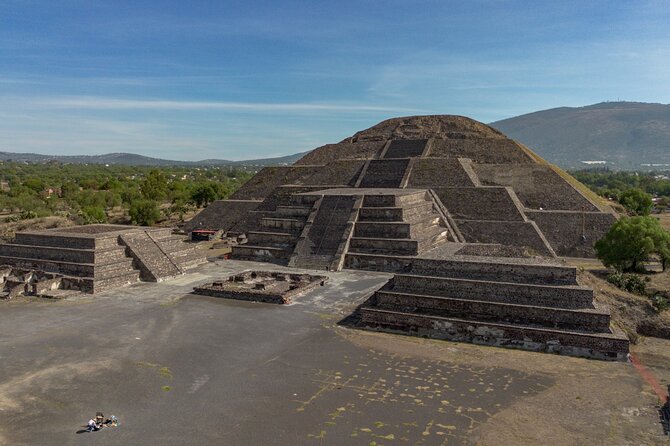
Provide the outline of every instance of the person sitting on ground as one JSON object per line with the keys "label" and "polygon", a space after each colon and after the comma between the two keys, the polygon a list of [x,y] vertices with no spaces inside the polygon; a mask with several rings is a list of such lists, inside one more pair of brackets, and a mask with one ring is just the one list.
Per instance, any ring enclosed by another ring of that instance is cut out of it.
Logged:
{"label": "person sitting on ground", "polygon": [[118,426],[118,419],[113,415],[111,415],[111,417],[105,420],[104,425],[107,426],[115,427]]}
{"label": "person sitting on ground", "polygon": [[89,420],[87,424],[87,430],[88,432],[95,431],[99,430],[100,428],[95,419],[94,420],[93,418]]}

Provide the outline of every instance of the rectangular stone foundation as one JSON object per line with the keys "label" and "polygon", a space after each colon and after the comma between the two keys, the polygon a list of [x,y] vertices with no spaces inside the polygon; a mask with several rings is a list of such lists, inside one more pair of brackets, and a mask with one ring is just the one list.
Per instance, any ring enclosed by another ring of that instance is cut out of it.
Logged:
{"label": "rectangular stone foundation", "polygon": [[280,304],[290,304],[294,298],[324,284],[328,280],[327,276],[314,276],[306,274],[294,274],[260,271],[248,271],[228,277],[226,280],[220,280],[194,288],[193,294],[232,299]]}

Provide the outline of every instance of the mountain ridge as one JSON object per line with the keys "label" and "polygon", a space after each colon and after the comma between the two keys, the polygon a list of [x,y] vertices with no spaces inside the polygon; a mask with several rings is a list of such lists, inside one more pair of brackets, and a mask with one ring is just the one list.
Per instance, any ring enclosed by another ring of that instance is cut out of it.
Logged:
{"label": "mountain ridge", "polygon": [[9,161],[35,163],[43,163],[55,161],[70,164],[106,164],[140,166],[194,166],[207,165],[254,166],[259,166],[291,164],[308,152],[303,152],[280,157],[265,158],[236,161],[217,159],[208,159],[196,161],[184,161],[155,158],[133,153],[119,152],[97,155],[48,155],[33,153],[24,153],[0,151],[0,161]]}
{"label": "mountain ridge", "polygon": [[606,166],[622,169],[635,169],[652,167],[644,164],[670,164],[670,105],[658,103],[628,102],[603,102],[582,107],[559,107],[530,113],[494,122],[488,124],[525,145],[550,162],[565,168],[587,167],[586,161],[605,161]]}

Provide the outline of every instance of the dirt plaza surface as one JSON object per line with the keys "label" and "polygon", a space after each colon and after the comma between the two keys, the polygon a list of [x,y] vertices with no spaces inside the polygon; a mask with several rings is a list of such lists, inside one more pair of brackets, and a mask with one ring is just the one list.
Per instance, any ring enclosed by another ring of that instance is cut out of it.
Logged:
{"label": "dirt plaza surface", "polygon": [[[630,363],[598,361],[355,330],[337,324],[391,277],[387,274],[350,271],[327,273],[327,283],[283,306],[192,295],[193,287],[261,266],[256,262],[220,261],[200,266],[193,273],[160,283],[141,283],[93,296],[78,296],[59,301],[22,298],[0,302],[0,445],[76,444],[188,445],[406,445],[478,444],[483,445],[668,444],[659,422],[657,394]],[[632,350],[665,387],[670,376],[670,342],[643,338]],[[97,410],[118,417],[121,426],[94,433],[76,434]],[[276,272],[289,269],[271,266]]]}

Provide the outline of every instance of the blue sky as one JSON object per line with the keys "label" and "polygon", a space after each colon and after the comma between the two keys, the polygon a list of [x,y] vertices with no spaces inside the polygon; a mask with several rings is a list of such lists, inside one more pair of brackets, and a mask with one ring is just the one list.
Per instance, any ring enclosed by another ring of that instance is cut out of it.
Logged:
{"label": "blue sky", "polygon": [[422,114],[458,114],[489,122],[547,108],[585,105],[610,100],[670,103],[670,3],[665,1],[503,1],[499,0],[437,1],[191,1],[0,0],[0,150],[57,154],[87,154],[130,152],[163,158],[193,160],[209,158],[244,159],[290,154],[339,140],[389,117]]}

